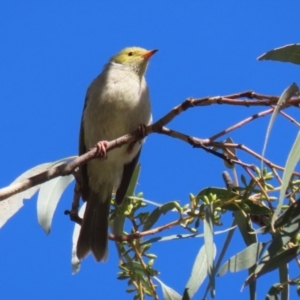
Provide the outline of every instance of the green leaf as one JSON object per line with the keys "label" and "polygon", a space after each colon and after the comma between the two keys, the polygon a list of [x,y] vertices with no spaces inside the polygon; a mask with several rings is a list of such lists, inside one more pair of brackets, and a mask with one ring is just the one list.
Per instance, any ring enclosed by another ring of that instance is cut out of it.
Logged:
{"label": "green leaf", "polygon": [[246,269],[250,269],[249,268],[256,264],[265,245],[265,243],[254,243],[249,246],[242,251],[233,256],[227,261],[224,263],[220,270],[218,275],[220,276],[224,275],[228,271],[229,271],[233,273]]}
{"label": "green leaf", "polygon": [[[283,265],[279,267],[279,273],[280,281],[281,283],[285,283],[288,282],[289,278],[288,269],[288,264],[283,264]],[[282,285],[281,300],[288,300],[289,298],[289,286],[288,284],[284,284]]]}
{"label": "green leaf", "polygon": [[234,216],[239,229],[241,233],[246,245],[248,246],[254,243],[257,243],[257,237],[251,223],[250,219],[247,218],[242,212],[238,211],[236,211],[235,213],[234,211]]}
{"label": "green leaf", "polygon": [[299,198],[296,202],[292,203],[289,207],[275,222],[274,227],[277,228],[286,226],[287,224],[297,222],[298,217],[300,214],[300,200]]}
{"label": "green leaf", "polygon": [[296,257],[300,252],[300,246],[294,246],[296,247],[289,248],[272,257],[271,256],[267,257],[264,257],[264,258],[261,263],[257,266],[254,273],[249,276],[245,282],[245,285],[263,275],[276,269],[288,263]]}
{"label": "green leaf", "polygon": [[143,267],[139,262],[135,261],[131,261],[126,263],[126,267],[131,271],[138,275],[142,276],[145,275],[145,271]]}
{"label": "green leaf", "polygon": [[[250,219],[247,215],[247,217],[240,211],[235,211],[234,214],[235,220],[241,233],[245,243],[248,247],[249,245],[257,243],[257,235],[254,230]],[[256,288],[256,282],[251,282],[250,281],[249,286],[250,299],[257,299],[255,298],[256,292],[255,294]],[[252,274],[254,271],[254,266],[249,268],[248,273],[248,274]]]}
{"label": "green leaf", "polygon": [[139,162],[136,166],[134,171],[129,185],[126,193],[126,197],[133,196],[135,195],[135,187],[136,189],[138,179],[140,174],[141,169],[141,165]]}
{"label": "green leaf", "polygon": [[[298,88],[297,84],[293,83],[293,84],[286,88],[282,94],[281,95],[273,112],[269,123],[268,126],[264,143],[262,154],[262,158],[264,158],[267,145],[270,134],[275,120],[279,112],[282,107],[295,93],[299,91],[299,86]],[[262,164],[261,169],[263,169],[263,161],[262,159]]]}
{"label": "green leaf", "polygon": [[256,215],[271,215],[272,213],[270,209],[268,207],[261,203],[257,202],[253,202],[252,200],[246,199],[237,205],[233,204],[224,205],[223,208],[234,212],[238,212],[242,210],[246,213]]}
{"label": "green leaf", "polygon": [[160,280],[156,277],[154,277],[160,284],[162,289],[164,300],[182,300],[182,297],[174,290],[166,285]]}
{"label": "green leaf", "polygon": [[271,223],[273,225],[277,218],[281,210],[287,187],[288,187],[291,176],[300,158],[300,131],[299,131],[295,141],[289,154],[286,163],[284,170],[285,169],[283,174],[281,190],[280,189],[280,194],[277,207],[273,215]]}
{"label": "green leaf", "polygon": [[213,298],[215,294],[215,279],[214,258],[214,247],[213,236],[214,232],[213,225],[213,220],[214,216],[213,211],[213,204],[211,203],[207,208],[205,213],[205,217],[203,221],[204,227],[204,235],[205,247],[207,259],[207,270],[210,280],[210,287],[211,297]]}
{"label": "green leaf", "polygon": [[278,252],[282,249],[282,247],[286,245],[298,232],[300,227],[299,220],[300,220],[300,216],[299,216],[293,221],[295,221],[285,226],[283,229],[276,233],[268,249],[262,259],[263,260],[265,256],[268,257],[272,257]]}
{"label": "green leaf", "polygon": [[[283,258],[280,256],[282,252],[283,247],[299,232],[300,224],[300,214],[291,214],[292,210],[287,211],[289,216],[293,216],[294,217],[288,220],[286,215],[284,219],[288,221],[283,227],[280,231],[276,232],[270,245],[263,255],[260,263],[255,270],[255,274],[259,274],[269,272],[269,269],[272,270],[275,268],[282,268],[280,273],[283,277],[284,263],[279,264],[277,261],[280,259],[286,259],[289,260],[284,255]],[[299,200],[292,205],[297,204],[296,208],[298,209]],[[290,253],[286,251],[287,255]],[[287,292],[285,290],[285,295]]]}
{"label": "green leaf", "polygon": [[289,44],[291,45],[286,45],[269,51],[258,57],[258,60],[271,60],[285,62],[290,62],[296,64],[300,64],[300,44]]}
{"label": "green leaf", "polygon": [[[207,257],[206,252],[205,245],[201,247],[199,252],[196,257],[192,270],[191,275],[186,285],[182,299],[185,300],[192,299],[192,298],[199,288],[205,279],[207,275]],[[214,244],[214,248],[213,257],[215,257],[216,253],[216,248]]]}
{"label": "green leaf", "polygon": [[161,206],[154,209],[147,219],[144,225],[143,230],[144,231],[146,231],[152,228],[153,225],[155,224],[162,214],[166,214],[169,211],[173,209],[178,207],[179,204],[175,201],[171,202],[169,202],[164,204]]}
{"label": "green leaf", "polygon": [[[140,173],[141,169],[141,164],[137,164],[134,171],[128,188],[125,197],[134,196],[135,190]],[[114,234],[118,236],[122,235],[125,221],[125,216],[121,215],[110,222],[110,227],[113,233]],[[115,243],[119,256],[120,257],[121,257],[122,249],[123,246],[119,243]],[[127,201],[123,201],[124,204]]]}
{"label": "green leaf", "polygon": [[203,200],[205,196],[209,195],[210,194],[216,195],[216,198],[224,202],[237,196],[238,194],[230,190],[222,188],[210,187],[209,187],[200,191],[196,197]]}

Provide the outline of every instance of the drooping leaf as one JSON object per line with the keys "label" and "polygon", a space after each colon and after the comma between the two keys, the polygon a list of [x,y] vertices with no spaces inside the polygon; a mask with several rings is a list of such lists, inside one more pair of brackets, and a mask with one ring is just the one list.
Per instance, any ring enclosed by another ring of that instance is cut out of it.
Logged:
{"label": "drooping leaf", "polygon": [[62,194],[67,187],[74,179],[73,175],[67,175],[69,176],[58,177],[51,180],[41,185],[38,197],[37,204],[37,209],[38,221],[40,225],[48,235],[50,233],[51,225],[53,216],[59,200],[60,200]]}
{"label": "drooping leaf", "polygon": [[[234,219],[232,225],[232,230],[229,230],[224,243],[220,252],[220,254],[215,265],[215,273],[219,269],[222,261],[224,257],[229,246],[235,231],[236,226],[236,222]],[[202,299],[206,299],[210,287],[210,283],[208,283],[203,297],[202,298]],[[216,231],[215,234],[217,233]]]}
{"label": "drooping leaf", "polygon": [[280,192],[280,194],[277,207],[273,215],[271,223],[273,225],[277,218],[281,210],[287,188],[289,184],[289,181],[294,170],[300,158],[300,131],[299,131],[291,150],[288,156],[285,166],[282,180],[282,184]]}
{"label": "drooping leaf", "polygon": [[[246,245],[249,246],[253,244],[257,243],[257,235],[255,231],[252,226],[252,223],[250,218],[240,211],[235,211],[234,214],[235,220]],[[257,282],[253,281],[249,283],[249,287],[250,299],[256,299],[256,283]],[[254,271],[255,266],[249,268],[248,273],[249,275],[253,273]]]}
{"label": "drooping leaf", "polygon": [[218,276],[223,276],[228,271],[232,272],[233,273],[246,269],[248,269],[254,265],[255,265],[259,258],[262,250],[263,250],[265,244],[263,243],[254,243],[249,246],[242,251],[231,257],[229,260],[224,263],[219,272]]}
{"label": "drooping leaf", "polygon": [[204,235],[205,247],[207,259],[207,272],[209,276],[210,282],[210,289],[211,297],[213,298],[215,294],[215,279],[214,258],[214,244],[213,237],[214,233],[213,224],[213,216],[214,218],[213,209],[213,203],[211,203],[207,208],[205,213],[205,217],[203,221],[204,229]]}
{"label": "drooping leaf", "polygon": [[[279,267],[279,275],[280,281],[281,283],[285,283],[288,282],[289,278],[288,269],[288,264],[284,264]],[[281,294],[281,300],[288,300],[289,298],[289,286],[288,284],[284,284],[282,285]]]}
{"label": "drooping leaf", "polygon": [[300,44],[289,44],[269,51],[258,57],[258,60],[271,60],[285,62],[290,62],[296,64],[300,64]]}
{"label": "drooping leaf", "polygon": [[182,297],[174,290],[168,286],[164,284],[161,280],[156,277],[154,277],[160,284],[162,289],[164,300],[182,300]]}
{"label": "drooping leaf", "polygon": [[246,245],[248,246],[254,243],[257,243],[257,237],[251,223],[250,218],[246,217],[241,211],[235,211],[234,214],[235,219],[242,236]]}
{"label": "drooping leaf", "polygon": [[[69,175],[67,176],[57,177],[40,185],[40,189],[37,201],[37,211],[38,221],[41,226],[48,235],[49,235],[53,216],[59,200],[62,194],[67,187],[74,179],[73,175]],[[54,162],[49,166],[48,170],[54,168],[75,158],[77,156],[73,156],[64,158]]]}
{"label": "drooping leaf", "polygon": [[[193,299],[193,297],[205,279],[207,275],[207,268],[208,270],[207,261],[207,257],[206,252],[205,245],[203,245],[197,255],[192,269],[191,275],[186,285],[182,299],[185,300]],[[213,256],[215,259],[216,251],[216,247],[214,244],[214,249]]]}
{"label": "drooping leaf", "polygon": [[[133,174],[128,188],[126,193],[125,198],[128,197],[134,196],[135,192],[135,190],[140,173],[141,169],[141,164],[137,164],[136,166]],[[125,216],[121,215],[116,218],[112,219],[114,220],[110,222],[110,227],[113,233],[114,234],[118,236],[118,235],[122,235],[125,221]],[[115,244],[119,255],[120,258],[121,256],[122,250],[122,246],[121,244],[116,242]],[[123,201],[123,204],[126,204],[126,201]]]}
{"label": "drooping leaf", "polygon": [[[40,185],[36,185],[38,186],[31,187],[31,188],[20,193],[14,195],[2,201],[0,201],[0,229],[23,205],[23,200],[25,200],[29,199],[37,192],[40,187]],[[52,164],[53,163],[44,163],[26,171],[13,181],[12,184],[17,183],[15,182],[20,182],[30,177],[34,176],[47,170]]]}
{"label": "drooping leaf", "polygon": [[[298,88],[297,84],[293,83],[293,84],[286,88],[282,94],[281,95],[273,112],[266,132],[266,137],[265,137],[263,149],[262,154],[262,158],[264,158],[267,145],[268,141],[273,125],[278,114],[283,105],[297,92],[299,91],[299,86]],[[262,159],[262,164],[261,169],[263,169],[263,161]]]}
{"label": "drooping leaf", "polygon": [[[72,252],[71,259],[72,273],[73,275],[79,272],[81,264],[80,260],[78,258],[76,253],[77,243],[78,240],[81,227],[79,224],[75,223],[75,224],[72,237]],[[82,206],[81,206],[79,210],[78,215],[81,218],[83,218],[86,206],[86,202],[84,202]]]}
{"label": "drooping leaf", "polygon": [[139,162],[136,166],[134,171],[129,185],[126,193],[126,197],[133,196],[135,195],[135,191],[140,174],[141,169],[141,165]]}

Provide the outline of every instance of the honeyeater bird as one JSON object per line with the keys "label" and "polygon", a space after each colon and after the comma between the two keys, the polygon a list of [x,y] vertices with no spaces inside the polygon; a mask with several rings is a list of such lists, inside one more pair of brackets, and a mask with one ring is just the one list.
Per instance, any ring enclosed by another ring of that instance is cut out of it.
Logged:
{"label": "honeyeater bird", "polygon": [[[148,125],[152,121],[149,91],[144,77],[150,58],[158,50],[148,50],[137,47],[130,47],[122,50],[111,58],[99,76],[94,79],[87,91],[82,117],[79,142],[79,155],[83,154],[93,147],[100,141],[109,141],[131,132],[138,128],[142,124]],[[108,152],[105,159],[97,158],[80,167],[82,178],[82,196],[86,203],[86,207],[77,244],[77,258],[82,259],[91,251],[97,261],[106,261],[108,253],[108,222],[110,203],[113,191],[115,191],[115,204],[121,204],[124,198],[141,151],[141,142],[134,142]],[[101,142],[98,146],[100,150],[105,152],[105,142]]]}

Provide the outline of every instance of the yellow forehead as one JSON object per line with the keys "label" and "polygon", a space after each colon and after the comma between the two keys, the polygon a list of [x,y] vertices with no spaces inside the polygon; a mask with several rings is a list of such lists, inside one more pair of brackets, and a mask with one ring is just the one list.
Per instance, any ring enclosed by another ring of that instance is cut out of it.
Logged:
{"label": "yellow forehead", "polygon": [[118,63],[123,63],[127,61],[134,60],[134,59],[142,57],[142,55],[148,52],[146,49],[138,47],[129,47],[122,50],[111,58],[110,61]]}

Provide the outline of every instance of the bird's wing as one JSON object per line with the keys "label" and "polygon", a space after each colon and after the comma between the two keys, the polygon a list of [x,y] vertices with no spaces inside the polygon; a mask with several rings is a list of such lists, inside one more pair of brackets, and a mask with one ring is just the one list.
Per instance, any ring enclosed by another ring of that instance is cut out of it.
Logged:
{"label": "bird's wing", "polygon": [[[85,109],[87,104],[87,100],[88,96],[86,96],[81,121],[80,131],[79,138],[79,155],[81,155],[87,152],[84,136],[83,119]],[[82,189],[82,195],[85,200],[87,199],[88,187],[88,181],[87,168],[87,164],[84,164],[79,167],[82,179],[83,186],[81,187]]]}
{"label": "bird's wing", "polygon": [[115,201],[117,205],[120,205],[124,199],[129,185],[134,171],[136,166],[138,162],[141,151],[141,148],[135,157],[130,163],[125,165],[123,171],[123,173],[120,185],[116,192]]}

